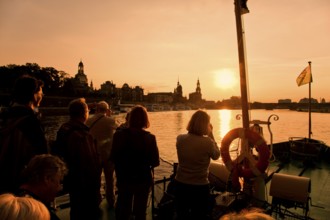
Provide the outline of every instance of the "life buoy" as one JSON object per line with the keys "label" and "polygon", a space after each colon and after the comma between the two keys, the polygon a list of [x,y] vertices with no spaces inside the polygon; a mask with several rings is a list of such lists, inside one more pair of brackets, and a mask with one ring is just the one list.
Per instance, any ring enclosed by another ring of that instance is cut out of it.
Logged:
{"label": "life buoy", "polygon": [[[265,140],[257,133],[249,129],[240,128],[236,128],[229,131],[224,137],[222,141],[220,150],[222,159],[224,163],[228,170],[241,177],[248,178],[252,178],[260,175],[265,172],[269,164],[270,151],[267,145]],[[229,150],[230,145],[235,138],[247,139],[249,143],[253,144],[256,148],[259,154],[258,160],[255,164],[253,156],[248,150],[242,152],[235,161],[232,161]],[[248,159],[249,163],[249,167],[246,167],[236,170],[236,166],[244,159]]]}

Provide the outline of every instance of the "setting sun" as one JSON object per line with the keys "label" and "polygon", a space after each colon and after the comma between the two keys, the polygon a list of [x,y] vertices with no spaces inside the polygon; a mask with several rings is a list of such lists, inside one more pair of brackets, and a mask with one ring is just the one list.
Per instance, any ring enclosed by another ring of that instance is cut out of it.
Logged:
{"label": "setting sun", "polygon": [[233,71],[229,69],[222,69],[220,70],[215,72],[215,85],[218,87],[222,89],[226,89],[234,87],[237,83],[237,78],[235,75],[234,71]]}

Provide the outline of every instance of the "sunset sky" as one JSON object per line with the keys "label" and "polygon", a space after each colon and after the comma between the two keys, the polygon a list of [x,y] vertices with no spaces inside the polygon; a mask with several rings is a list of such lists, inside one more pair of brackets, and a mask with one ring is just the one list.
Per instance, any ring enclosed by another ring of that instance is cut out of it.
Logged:
{"label": "sunset sky", "polygon": [[[100,84],[108,80],[112,81],[120,88],[125,82],[132,86],[142,86],[146,94],[154,92],[172,92],[179,80],[183,88],[184,97],[195,91],[197,79],[200,80],[203,98],[209,100],[221,100],[240,95],[237,40],[233,0],[61,0],[51,1],[39,0],[0,0],[0,66],[11,64],[37,63],[42,67],[52,67],[66,72],[73,76],[77,73],[79,61],[83,61],[89,82],[92,80],[95,87],[99,88]],[[302,70],[312,61],[312,72],[314,81],[312,85],[312,97],[317,99],[324,98],[330,103],[330,0],[248,0],[248,6],[250,13],[243,16],[245,28],[246,51],[250,101],[276,102],[280,99],[290,98],[296,102],[308,95],[308,85],[297,87],[296,79]],[[234,78],[221,78],[221,73],[228,77],[233,74]]]}

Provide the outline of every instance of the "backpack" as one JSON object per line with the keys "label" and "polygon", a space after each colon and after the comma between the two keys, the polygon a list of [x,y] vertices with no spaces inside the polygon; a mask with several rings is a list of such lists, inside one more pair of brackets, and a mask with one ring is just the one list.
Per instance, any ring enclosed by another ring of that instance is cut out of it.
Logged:
{"label": "backpack", "polygon": [[0,192],[13,192],[19,185],[21,178],[21,173],[24,167],[21,155],[25,155],[25,152],[20,152],[24,149],[26,149],[25,146],[31,146],[30,141],[25,137],[24,133],[20,130],[19,125],[26,119],[31,116],[27,115],[16,119],[10,123],[3,123],[0,130],[0,174],[1,178],[0,185]]}

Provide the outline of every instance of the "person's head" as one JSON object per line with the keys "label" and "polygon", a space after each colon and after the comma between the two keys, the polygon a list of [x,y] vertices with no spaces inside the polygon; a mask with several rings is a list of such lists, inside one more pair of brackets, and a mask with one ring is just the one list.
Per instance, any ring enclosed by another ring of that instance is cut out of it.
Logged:
{"label": "person's head", "polygon": [[210,130],[210,117],[205,111],[201,110],[197,110],[192,116],[186,128],[189,133],[199,135],[205,135],[209,134]]}
{"label": "person's head", "polygon": [[76,120],[78,120],[84,123],[85,123],[89,116],[89,111],[88,106],[84,98],[73,99],[69,104],[69,110],[70,118]]}
{"label": "person's head", "polygon": [[62,183],[64,177],[68,172],[66,164],[58,157],[50,154],[43,154],[41,155],[37,155],[32,158],[23,172],[23,176],[26,181],[26,183],[22,185],[28,187],[30,191],[37,195],[43,202],[48,203],[54,200],[58,192],[62,190],[62,186],[61,181]]}
{"label": "person's head", "polygon": [[219,220],[274,220],[274,218],[262,212],[264,211],[260,209],[245,209],[247,210],[242,210],[242,211],[238,213],[233,212],[222,216]]}
{"label": "person's head", "polygon": [[35,220],[49,220],[50,218],[50,214],[48,210],[44,204],[30,197],[17,197],[11,194],[7,193],[5,194],[1,194],[0,197],[0,219],[3,220],[14,220],[18,219]]}
{"label": "person's head", "polygon": [[35,107],[39,106],[43,96],[42,86],[43,88],[44,84],[42,81],[30,76],[22,76],[16,80],[14,87],[13,96],[14,102],[16,102],[23,105],[31,105],[31,104]]}
{"label": "person's head", "polygon": [[97,103],[96,108],[96,113],[100,113],[108,115],[110,115],[111,111],[108,103],[104,101],[101,101]]}
{"label": "person's head", "polygon": [[148,128],[150,125],[148,117],[147,111],[143,106],[139,105],[137,105],[132,108],[129,115],[129,119],[128,123],[130,128],[137,128],[139,129]]}

